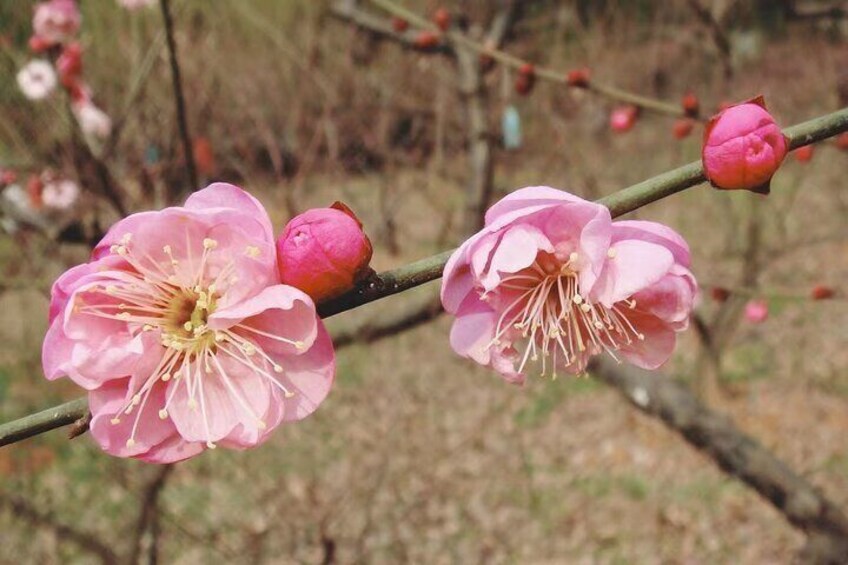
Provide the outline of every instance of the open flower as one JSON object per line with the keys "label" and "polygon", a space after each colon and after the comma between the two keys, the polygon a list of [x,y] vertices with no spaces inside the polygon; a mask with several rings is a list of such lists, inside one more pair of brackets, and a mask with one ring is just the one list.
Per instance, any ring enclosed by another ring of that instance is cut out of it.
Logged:
{"label": "open flower", "polygon": [[300,290],[280,284],[269,216],[258,201],[233,185],[216,183],[190,196],[184,206],[132,215],[114,225],[93,252],[91,262],[70,269],[53,284],[49,329],[42,348],[45,376],[52,380],[65,375],[89,391],[92,436],[110,454],[163,463],[186,459],[218,444],[238,449],[261,444],[280,423],[302,419],[317,408],[329,391],[334,375],[334,352],[311,299]]}
{"label": "open flower", "polygon": [[49,0],[36,5],[33,20],[33,29],[34,35],[47,45],[52,45],[65,42],[73,38],[79,30],[81,22],[80,12],[74,0]]}
{"label": "open flower", "polygon": [[41,192],[41,200],[44,206],[56,210],[66,210],[72,207],[76,202],[79,196],[79,187],[74,181],[66,179],[50,180],[45,184]]}
{"label": "open flower", "polygon": [[72,109],[82,132],[87,135],[100,139],[105,139],[111,133],[112,121],[110,117],[102,110],[95,105],[89,98],[84,97],[78,102],[72,102]]}
{"label": "open flower", "polygon": [[445,267],[441,298],[446,311],[456,316],[451,333],[451,345],[457,353],[495,370],[510,382],[522,383],[528,362],[536,361],[542,375],[557,375],[558,370],[576,374],[583,372],[591,356],[606,351],[644,368],[655,369],[667,360],[675,347],[676,333],[686,328],[698,286],[689,270],[690,258],[687,244],[676,232],[658,223],[639,221],[612,222],[607,208],[550,187],[523,188],[499,201],[487,212],[485,227],[456,250]]}
{"label": "open flower", "polygon": [[707,178],[716,188],[732,190],[745,189],[764,194],[768,194],[770,180],[781,164],[788,150],[788,143],[780,128],[766,109],[762,96],[748,102],[727,108],[709,121],[704,132],[702,152],[702,160]]}
{"label": "open flower", "polygon": [[51,64],[43,60],[34,60],[30,62],[19,71],[16,78],[19,86],[24,96],[31,100],[42,100],[51,94],[57,85],[57,76]]}

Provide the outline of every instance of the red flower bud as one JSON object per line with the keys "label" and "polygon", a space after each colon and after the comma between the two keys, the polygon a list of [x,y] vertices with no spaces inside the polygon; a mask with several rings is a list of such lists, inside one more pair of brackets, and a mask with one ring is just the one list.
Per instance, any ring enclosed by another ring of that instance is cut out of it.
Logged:
{"label": "red flower bud", "polygon": [[727,301],[731,294],[731,293],[728,289],[721,287],[713,287],[710,292],[711,296],[713,300],[719,303],[723,303]]}
{"label": "red flower bud", "polygon": [[848,150],[848,132],[844,132],[835,138],[835,142],[838,149],[844,150]]}
{"label": "red flower bud", "polygon": [[567,74],[566,78],[568,86],[584,88],[589,87],[590,77],[590,69],[585,68],[571,70]]}
{"label": "red flower bud", "polygon": [[628,131],[634,126],[639,114],[639,108],[632,105],[628,105],[626,106],[619,106],[612,111],[610,117],[610,126],[612,130],[619,133],[623,133]]}
{"label": "red flower bud", "polygon": [[438,8],[434,15],[433,20],[439,28],[443,31],[447,31],[450,25],[451,21],[451,17],[449,12],[444,8]]}
{"label": "red flower bud", "polygon": [[694,121],[690,118],[679,118],[674,122],[673,129],[673,134],[676,139],[680,140],[685,138],[690,135],[693,130],[694,126]]}
{"label": "red flower bud", "polygon": [[806,163],[810,162],[813,156],[814,150],[813,145],[808,145],[797,148],[793,151],[793,155],[796,160],[801,163]]}
{"label": "red flower bud", "polygon": [[405,19],[398,17],[393,17],[391,21],[393,30],[398,33],[402,33],[406,31],[409,27],[409,23]]}
{"label": "red flower bud", "polygon": [[342,203],[336,202],[332,207],[311,209],[293,218],[286,226],[277,243],[279,269],[282,283],[297,287],[311,296],[317,303],[339,295],[352,288],[355,283],[370,272],[369,263],[372,256],[372,247],[369,239],[362,229],[362,225],[352,211]]}
{"label": "red flower bud", "polygon": [[26,187],[30,202],[35,209],[39,209],[43,206],[42,193],[44,185],[40,177],[36,175],[32,175],[28,178]]}
{"label": "red flower bud", "polygon": [[520,95],[526,95],[531,92],[535,84],[535,69],[532,63],[524,63],[519,67],[517,77],[516,75],[515,88],[516,92]]}
{"label": "red flower bud", "polygon": [[32,35],[28,41],[28,45],[31,51],[35,53],[41,53],[47,50],[52,44],[48,41],[41,37],[37,35]]}
{"label": "red flower bud", "polygon": [[429,31],[420,31],[416,37],[414,42],[416,47],[423,49],[429,49],[437,46],[440,42],[440,37],[436,33]]}
{"label": "red flower bud", "polygon": [[73,42],[64,47],[56,62],[56,66],[61,83],[67,88],[76,83],[82,72],[82,46],[77,42]]}
{"label": "red flower bud", "polygon": [[14,183],[17,179],[17,174],[13,170],[9,169],[0,169],[0,185],[8,185]]}
{"label": "red flower bud", "polygon": [[814,300],[824,300],[829,299],[834,297],[835,293],[834,289],[830,287],[823,285],[816,285],[811,292],[811,298]]}
{"label": "red flower bud", "polygon": [[691,117],[695,117],[698,115],[700,108],[699,99],[694,93],[688,92],[683,97],[681,103],[683,109],[686,115]]}

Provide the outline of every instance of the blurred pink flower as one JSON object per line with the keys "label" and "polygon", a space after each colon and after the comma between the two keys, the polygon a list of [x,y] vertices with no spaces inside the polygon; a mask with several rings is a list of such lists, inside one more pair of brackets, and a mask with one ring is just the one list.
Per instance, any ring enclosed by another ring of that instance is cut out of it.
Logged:
{"label": "blurred pink flower", "polygon": [[612,130],[619,133],[623,133],[629,131],[634,126],[637,119],[639,111],[636,106],[629,105],[615,108],[610,115],[610,126]]}
{"label": "blurred pink flower", "polygon": [[112,122],[110,117],[87,98],[83,98],[81,102],[76,102],[72,104],[72,108],[79,124],[81,130],[84,134],[92,136],[99,139],[104,139],[109,136],[112,126]]}
{"label": "blurred pink flower", "polygon": [[44,206],[57,210],[64,210],[73,206],[76,202],[79,196],[79,187],[74,181],[65,179],[63,180],[53,180],[45,184],[41,192],[41,201]]}
{"label": "blurred pink flower", "polygon": [[705,129],[702,152],[702,160],[707,178],[715,187],[723,189],[745,189],[768,194],[768,185],[771,178],[780,166],[788,149],[788,144],[780,128],[766,109],[763,99],[759,97],[749,102],[727,108],[711,119]]}
{"label": "blurred pink flower", "polygon": [[261,444],[278,425],[307,417],[324,400],[333,381],[335,365],[333,347],[308,295],[279,281],[272,229],[267,213],[256,199],[234,186],[218,182],[190,196],[184,206],[134,214],[114,225],[93,252],[91,262],[70,269],[53,284],[49,329],[42,348],[45,376],[52,380],[66,375],[89,392],[92,435],[104,450],[115,455],[162,463],[186,459],[218,444],[238,449]]}
{"label": "blurred pink flower", "polygon": [[83,52],[81,44],[77,42],[72,42],[65,46],[56,61],[56,67],[60,81],[66,88],[73,88],[78,82],[82,73],[82,54]]}
{"label": "blurred pink flower", "polygon": [[19,71],[16,78],[19,86],[24,96],[31,100],[42,100],[51,94],[55,89],[57,85],[57,76],[51,64],[44,60],[34,60],[30,62]]}
{"label": "blurred pink flower", "polygon": [[367,273],[372,255],[372,246],[358,219],[348,207],[338,202],[331,207],[311,209],[290,220],[277,242],[281,281],[301,289],[318,302],[334,297],[352,288],[357,280]]}
{"label": "blurred pink flower", "polygon": [[42,43],[50,45],[62,43],[71,39],[78,33],[81,22],[81,15],[74,0],[49,0],[36,5],[33,20],[33,28],[34,36],[40,39]]}
{"label": "blurred pink flower", "polygon": [[686,329],[698,286],[689,269],[690,256],[687,244],[677,233],[662,224],[640,221],[612,222],[607,208],[550,187],[529,187],[517,191],[495,204],[486,214],[485,227],[462,245],[446,264],[441,295],[445,310],[456,316],[451,333],[451,346],[459,354],[498,371],[507,381],[522,383],[527,362],[540,360],[542,374],[556,375],[559,370],[575,374],[583,372],[590,357],[606,351],[647,369],[658,368],[673,352],[677,332]]}
{"label": "blurred pink flower", "polygon": [[768,305],[766,301],[757,299],[748,302],[745,307],[744,316],[747,321],[751,323],[762,323],[766,321],[769,314]]}

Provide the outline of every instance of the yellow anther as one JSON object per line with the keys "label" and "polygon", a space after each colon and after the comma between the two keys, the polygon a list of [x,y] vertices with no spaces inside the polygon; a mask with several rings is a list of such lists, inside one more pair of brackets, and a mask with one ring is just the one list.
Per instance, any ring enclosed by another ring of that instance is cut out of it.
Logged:
{"label": "yellow anther", "polygon": [[187,403],[188,408],[193,410],[197,408],[197,403],[195,399],[194,398],[190,398]]}
{"label": "yellow anther", "polygon": [[617,250],[613,248],[609,248],[607,252],[607,256],[611,259],[616,257],[617,253]]}
{"label": "yellow anther", "polygon": [[252,258],[256,258],[260,256],[260,250],[258,247],[254,246],[247,246],[245,250],[245,254],[250,257]]}
{"label": "yellow anther", "polygon": [[215,449],[217,447],[216,444],[210,441],[207,441],[206,444],[207,448],[211,449]]}
{"label": "yellow anther", "polygon": [[569,262],[573,262],[571,263],[578,261],[579,257],[579,254],[575,252],[571,252],[569,256]]}
{"label": "yellow anther", "polygon": [[169,255],[171,255],[172,251],[172,249],[170,245],[165,245],[163,248],[163,252]]}
{"label": "yellow anther", "polygon": [[304,350],[305,348],[305,344],[301,341],[298,341],[294,342],[294,347],[299,350]]}
{"label": "yellow anther", "polygon": [[115,417],[110,420],[110,421],[112,425],[116,425],[120,424],[121,420],[119,419],[121,418]]}
{"label": "yellow anther", "polygon": [[130,448],[134,446],[135,445],[135,441],[133,438],[129,438],[126,442],[126,447]]}
{"label": "yellow anther", "polygon": [[119,314],[118,313],[117,317],[122,320],[129,321],[132,315],[128,312],[123,312]]}
{"label": "yellow anther", "polygon": [[141,396],[138,394],[137,394],[133,396],[132,400],[132,404],[134,405],[138,405],[141,401]]}
{"label": "yellow anther", "polygon": [[294,395],[294,393],[290,391],[286,390],[284,393],[285,398],[292,398]]}
{"label": "yellow anther", "polygon": [[216,240],[209,238],[205,238],[203,241],[203,245],[205,249],[210,249],[208,250],[214,249],[217,247],[218,243]]}
{"label": "yellow anther", "polygon": [[186,321],[183,325],[183,328],[187,331],[191,331],[193,327],[192,323],[190,321]]}
{"label": "yellow anther", "polygon": [[166,381],[170,380],[171,376],[169,373],[164,373],[163,375],[162,373],[161,380],[164,382],[168,382]]}
{"label": "yellow anther", "polygon": [[283,367],[275,364],[273,367],[274,371],[277,373],[282,373],[283,371]]}
{"label": "yellow anther", "polygon": [[572,299],[574,303],[579,305],[580,304],[583,302],[583,297],[579,294],[575,294],[573,298]]}
{"label": "yellow anther", "polygon": [[142,328],[143,331],[151,331],[155,328],[153,326],[149,324],[145,324]]}
{"label": "yellow anther", "polygon": [[158,412],[158,414],[159,418],[164,420],[165,419],[168,417],[168,413],[166,409],[160,409]]}
{"label": "yellow anther", "polygon": [[261,420],[257,420],[257,426],[259,429],[263,429],[263,430],[267,428],[267,425],[263,420],[259,419]]}
{"label": "yellow anther", "polygon": [[581,310],[584,312],[589,312],[591,309],[591,305],[585,303],[581,305]]}

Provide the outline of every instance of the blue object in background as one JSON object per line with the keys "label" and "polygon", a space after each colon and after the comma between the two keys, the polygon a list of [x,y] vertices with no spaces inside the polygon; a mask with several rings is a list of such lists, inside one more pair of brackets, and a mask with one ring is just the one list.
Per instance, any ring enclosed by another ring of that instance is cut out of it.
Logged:
{"label": "blue object in background", "polygon": [[145,154],[144,161],[147,166],[151,166],[155,165],[159,162],[160,158],[160,154],[158,146],[154,144],[149,144],[145,150]]}
{"label": "blue object in background", "polygon": [[502,134],[504,147],[509,150],[517,149],[521,147],[522,140],[521,123],[519,114],[515,106],[510,105],[505,108],[502,120]]}

